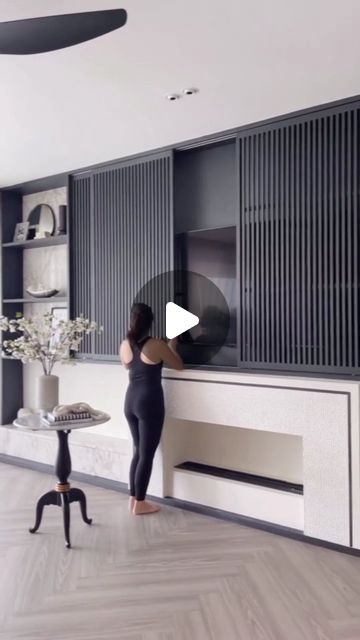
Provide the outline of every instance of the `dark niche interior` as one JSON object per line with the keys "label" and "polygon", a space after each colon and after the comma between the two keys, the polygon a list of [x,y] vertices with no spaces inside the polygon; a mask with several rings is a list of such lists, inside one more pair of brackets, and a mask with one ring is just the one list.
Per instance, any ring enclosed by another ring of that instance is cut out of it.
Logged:
{"label": "dark niche interior", "polygon": [[208,146],[175,153],[174,180],[175,268],[183,275],[175,285],[175,301],[199,317],[199,324],[179,338],[179,349],[186,364],[217,366],[237,366],[237,296],[236,269],[237,257],[236,210],[235,141],[232,140]]}

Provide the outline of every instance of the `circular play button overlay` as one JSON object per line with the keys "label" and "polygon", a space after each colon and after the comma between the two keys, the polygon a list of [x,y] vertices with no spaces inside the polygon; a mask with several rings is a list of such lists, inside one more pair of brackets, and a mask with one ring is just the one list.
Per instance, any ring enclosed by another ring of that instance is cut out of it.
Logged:
{"label": "circular play button overlay", "polygon": [[166,305],[166,337],[171,340],[185,333],[199,324],[199,317],[191,313],[173,302],[168,302]]}
{"label": "circular play button overlay", "polygon": [[186,270],[172,270],[159,275],[150,280],[139,290],[133,302],[140,302],[148,304],[152,308],[154,315],[153,335],[165,339],[178,338],[178,351],[187,365],[209,365],[232,366],[236,365],[236,317],[232,318],[224,291],[210,279],[198,273]]}

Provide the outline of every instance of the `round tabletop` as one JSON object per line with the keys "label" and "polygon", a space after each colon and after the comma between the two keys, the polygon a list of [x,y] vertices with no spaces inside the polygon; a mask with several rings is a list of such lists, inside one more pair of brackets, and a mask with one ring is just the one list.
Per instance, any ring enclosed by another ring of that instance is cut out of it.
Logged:
{"label": "round tabletop", "polygon": [[20,429],[36,431],[38,430],[51,431],[68,431],[76,429],[91,427],[105,423],[110,420],[110,415],[104,413],[103,417],[96,420],[80,421],[79,423],[75,422],[67,423],[60,423],[52,425],[48,425],[43,419],[42,415],[39,413],[34,414],[29,414],[18,418],[13,421],[14,426]]}

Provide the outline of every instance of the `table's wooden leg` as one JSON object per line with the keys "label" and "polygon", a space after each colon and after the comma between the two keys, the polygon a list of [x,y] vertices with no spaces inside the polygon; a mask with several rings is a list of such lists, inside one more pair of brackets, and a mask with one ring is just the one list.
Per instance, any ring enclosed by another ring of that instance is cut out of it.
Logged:
{"label": "table's wooden leg", "polygon": [[34,527],[29,529],[30,533],[35,533],[39,528],[42,520],[43,510],[46,505],[59,505],[60,501],[59,499],[59,495],[57,491],[53,490],[41,496],[37,503],[36,512],[36,519]]}
{"label": "table's wooden leg", "polygon": [[70,538],[70,504],[69,493],[67,492],[61,494],[62,505],[63,509],[63,513],[64,531],[66,547],[69,548],[71,547]]}
{"label": "table's wooden leg", "polygon": [[45,505],[52,505],[61,506],[63,511],[63,518],[65,542],[67,548],[71,548],[70,535],[70,503],[79,501],[82,517],[85,523],[92,524],[92,519],[88,518],[87,513],[86,497],[84,492],[80,489],[76,488],[71,488],[68,479],[71,472],[71,458],[68,443],[68,436],[71,430],[61,430],[57,431],[58,441],[58,451],[55,466],[55,472],[58,480],[55,490],[49,492],[45,494],[39,499],[36,509],[36,521],[34,527],[28,530],[34,534],[38,529],[41,522],[43,511]]}
{"label": "table's wooden leg", "polygon": [[85,493],[81,489],[75,488],[71,488],[69,491],[69,502],[79,502],[80,506],[81,513],[83,520],[86,524],[92,524],[92,519],[87,516],[87,506]]}
{"label": "table's wooden leg", "polygon": [[[58,479],[58,483],[59,487],[65,487],[67,485],[68,481],[71,471],[71,459],[69,447],[68,442],[68,437],[70,433],[70,430],[57,430],[58,442],[58,451],[55,466],[55,473]],[[61,492],[61,488],[59,489]]]}

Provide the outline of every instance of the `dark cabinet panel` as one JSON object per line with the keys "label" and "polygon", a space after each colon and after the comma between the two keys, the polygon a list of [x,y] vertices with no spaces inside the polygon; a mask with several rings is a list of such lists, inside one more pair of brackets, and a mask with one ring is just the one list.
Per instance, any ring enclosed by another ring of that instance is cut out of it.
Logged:
{"label": "dark cabinet panel", "polygon": [[318,116],[240,136],[240,275],[241,307],[240,311],[241,361],[252,366],[303,370],[342,371],[359,371],[360,363],[359,342],[359,165],[359,142],[360,110],[354,108]]}
{"label": "dark cabinet panel", "polygon": [[[93,254],[92,249],[93,236],[91,220],[92,196],[92,177],[88,174],[73,177],[70,181],[69,190],[70,214],[69,218],[70,224],[70,312],[72,319],[82,315],[93,320],[92,299],[91,295],[92,285]],[[83,342],[81,352],[85,354],[91,354],[93,349],[93,336],[88,336]]]}
{"label": "dark cabinet panel", "polygon": [[[1,263],[1,295],[2,299],[14,299],[23,297],[23,259],[22,252],[14,251],[8,251],[3,249]],[[21,194],[3,191],[0,194],[1,229],[1,244],[13,241],[16,224],[22,221],[22,199]],[[3,310],[4,315],[9,315],[10,311],[7,309]]]}
{"label": "dark cabinet panel", "polygon": [[[72,214],[79,221],[72,224],[72,272],[73,310],[86,312],[103,327],[103,332],[93,337],[93,342],[88,352],[98,359],[114,359],[118,357],[119,344],[127,331],[131,304],[141,288],[154,277],[173,268],[172,164],[172,155],[167,153],[136,162],[119,164],[96,171],[87,178],[79,178],[79,181],[90,180],[76,190],[76,179],[73,185]],[[144,300],[154,305],[158,320],[164,317],[159,307],[165,302],[161,291],[157,291],[154,298]],[[157,322],[156,334],[164,335],[166,329]]]}
{"label": "dark cabinet panel", "polygon": [[20,360],[4,359],[1,365],[1,425],[9,425],[16,419],[19,408],[23,406],[23,366]]}
{"label": "dark cabinet panel", "polygon": [[[18,409],[23,405],[23,379],[22,362],[15,360],[0,358],[0,416],[1,424],[11,424],[16,417]],[[23,305],[4,303],[4,299],[23,297],[23,258],[22,251],[15,251],[4,249],[1,245],[1,266],[0,291],[2,314],[10,318],[15,318],[17,312],[23,312]],[[13,241],[14,233],[16,224],[22,221],[22,196],[17,193],[2,191],[0,195],[0,245]],[[7,335],[3,333],[2,339],[6,339]]]}

